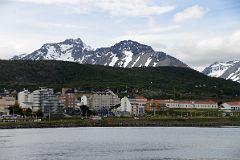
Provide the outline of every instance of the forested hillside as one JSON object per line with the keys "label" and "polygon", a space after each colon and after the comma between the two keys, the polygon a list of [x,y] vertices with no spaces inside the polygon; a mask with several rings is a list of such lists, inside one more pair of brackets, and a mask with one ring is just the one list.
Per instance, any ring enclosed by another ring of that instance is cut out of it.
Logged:
{"label": "forested hillside", "polygon": [[70,62],[58,61],[29,61],[13,60],[15,61],[0,60],[0,88],[12,89],[18,91],[24,88],[27,88],[31,90],[36,89],[40,86],[53,87],[57,92],[63,87],[72,87],[79,88],[82,90],[99,90],[109,88],[121,95],[143,95],[149,98],[165,98],[188,99],[208,99],[212,98],[220,100],[233,99],[239,99],[240,91],[240,84],[232,81],[218,78],[212,78],[189,68],[173,67],[149,67],[127,68],[110,67],[95,65],[87,65]]}

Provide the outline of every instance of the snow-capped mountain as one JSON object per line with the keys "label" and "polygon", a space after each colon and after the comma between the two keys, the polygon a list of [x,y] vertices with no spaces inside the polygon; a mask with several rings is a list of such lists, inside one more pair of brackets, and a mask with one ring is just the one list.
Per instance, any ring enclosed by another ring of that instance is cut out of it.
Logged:
{"label": "snow-capped mountain", "polygon": [[179,60],[163,52],[158,52],[154,51],[151,47],[134,41],[129,40],[125,40],[118,43],[110,47],[97,48],[96,51],[87,45],[80,39],[77,39],[68,39],[62,42],[58,43],[49,43],[45,44],[39,49],[27,55],[14,56],[11,60],[59,60],[77,62],[84,64],[95,64],[108,66],[125,67],[134,67],[151,66],[155,67],[156,66],[168,66],[185,67],[189,67]]}
{"label": "snow-capped mountain", "polygon": [[240,83],[240,61],[238,60],[233,60],[235,61],[221,62],[216,62],[211,65],[203,70],[202,73],[203,73],[209,76],[214,77],[218,77],[226,79],[230,79],[234,81],[236,81]]}

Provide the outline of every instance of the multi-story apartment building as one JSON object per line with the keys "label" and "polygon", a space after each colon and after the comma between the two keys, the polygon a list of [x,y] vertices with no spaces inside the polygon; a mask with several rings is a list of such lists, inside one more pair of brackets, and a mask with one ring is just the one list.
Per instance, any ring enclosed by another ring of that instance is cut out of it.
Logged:
{"label": "multi-story apartment building", "polygon": [[30,108],[34,111],[32,112],[38,112],[36,111],[41,110],[44,114],[46,116],[49,114],[58,114],[63,111],[62,110],[64,105],[63,104],[54,93],[53,89],[42,87],[39,88],[41,89],[33,91],[32,93],[26,90],[19,92],[18,97],[18,101],[20,105],[20,107],[25,108]]}
{"label": "multi-story apartment building", "polygon": [[118,104],[120,104],[120,98],[118,98],[118,96],[114,94],[111,90],[106,90],[108,91],[101,92],[97,92],[93,93],[93,94],[90,98],[90,104],[89,104],[91,109],[96,110],[107,109],[107,110],[111,109],[109,108]]}
{"label": "multi-story apartment building", "polygon": [[147,101],[147,99],[143,97],[139,97],[128,99],[130,98],[124,97],[121,100],[121,106],[117,108],[117,113],[116,113],[117,115],[128,116],[141,116],[145,114],[145,109]]}
{"label": "multi-story apartment building", "polygon": [[33,106],[32,105],[33,111],[42,110],[45,116],[49,114],[57,114],[62,112],[64,105],[58,98],[54,93],[53,89],[41,87],[39,90],[36,90],[32,92]]}
{"label": "multi-story apartment building", "polygon": [[63,88],[62,91],[62,93],[60,97],[60,100],[64,103],[64,107],[67,108],[76,108],[77,106],[77,98],[75,94],[74,89],[70,88]]}
{"label": "multi-story apartment building", "polygon": [[86,105],[92,110],[96,111],[105,110],[109,110],[111,106],[112,107],[116,105],[120,104],[120,98],[110,90],[106,90],[108,91],[98,92],[94,92],[90,94],[82,95],[81,98],[81,105]]}
{"label": "multi-story apartment building", "polygon": [[141,116],[145,114],[145,109],[147,101],[147,99],[143,97],[136,97],[133,99],[129,99],[131,106],[131,115],[136,116]]}
{"label": "multi-story apartment building", "polygon": [[24,90],[18,93],[18,103],[21,108],[25,109],[29,108],[32,109],[33,103],[32,95],[30,91],[24,89]]}

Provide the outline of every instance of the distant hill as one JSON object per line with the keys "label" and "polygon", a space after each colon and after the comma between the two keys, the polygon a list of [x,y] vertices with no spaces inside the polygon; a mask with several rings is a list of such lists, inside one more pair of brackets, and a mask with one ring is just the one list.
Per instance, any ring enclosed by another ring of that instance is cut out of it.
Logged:
{"label": "distant hill", "polygon": [[76,62],[83,64],[92,64],[108,66],[122,67],[126,68],[148,66],[154,67],[159,66],[168,66],[185,67],[189,67],[179,60],[163,52],[154,51],[150,46],[139,43],[135,41],[127,40],[122,41],[110,47],[104,47],[98,48],[94,50],[89,46],[84,43],[80,38],[75,39],[66,39],[65,41],[57,43],[48,43],[44,44],[41,48],[29,54],[23,54],[13,57],[12,60],[58,60]]}
{"label": "distant hill", "polygon": [[73,63],[73,62],[46,60],[33,61],[13,60],[0,60],[0,89],[7,88],[20,90],[24,88],[35,89],[41,86],[53,87],[54,89],[59,91],[63,87],[74,87],[86,90],[96,89],[104,89],[109,88],[121,95],[143,95],[149,98],[166,98],[187,99],[207,99],[212,98],[220,100],[223,99],[231,99],[236,98],[240,99],[240,84],[232,81],[219,78],[215,78],[209,77],[201,73],[189,68],[175,67],[138,67],[130,68],[110,67],[98,65],[92,65]]}

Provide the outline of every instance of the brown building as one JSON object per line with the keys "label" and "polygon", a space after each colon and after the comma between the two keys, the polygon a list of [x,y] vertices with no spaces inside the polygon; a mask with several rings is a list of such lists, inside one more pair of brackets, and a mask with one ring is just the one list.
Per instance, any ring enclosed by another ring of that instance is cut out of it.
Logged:
{"label": "brown building", "polygon": [[64,103],[64,107],[67,108],[75,108],[77,105],[76,100],[77,102],[77,98],[75,94],[74,89],[70,88],[63,88],[62,91],[62,95],[61,93],[60,100]]}

